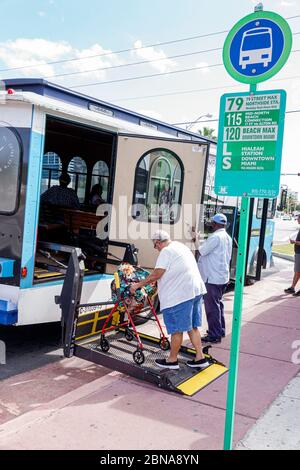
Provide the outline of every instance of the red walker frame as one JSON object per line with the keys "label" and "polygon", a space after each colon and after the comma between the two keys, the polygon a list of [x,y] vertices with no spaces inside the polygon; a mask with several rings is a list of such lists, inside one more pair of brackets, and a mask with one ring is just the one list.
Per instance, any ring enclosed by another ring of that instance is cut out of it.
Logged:
{"label": "red walker frame", "polygon": [[[133,318],[134,316],[139,314],[144,307],[138,306],[137,311],[132,313],[126,304],[123,299],[119,299],[114,306],[103,325],[101,332],[100,342],[100,346],[103,352],[108,352],[110,346],[105,334],[106,332],[116,330],[125,326],[125,336],[128,341],[132,341],[135,337],[138,343],[137,349],[133,354],[133,358],[136,363],[140,365],[146,360],[143,351],[144,347],[139,334],[136,328]],[[153,304],[148,295],[147,294],[146,299],[154,317],[154,320],[157,325],[160,332],[160,340],[159,344],[161,349],[165,351],[170,350],[170,343],[163,330],[159,319]],[[127,315],[128,320],[106,328],[115,313],[119,310],[121,301],[125,304],[122,307]],[[133,333],[129,328],[130,325],[132,327]]]}

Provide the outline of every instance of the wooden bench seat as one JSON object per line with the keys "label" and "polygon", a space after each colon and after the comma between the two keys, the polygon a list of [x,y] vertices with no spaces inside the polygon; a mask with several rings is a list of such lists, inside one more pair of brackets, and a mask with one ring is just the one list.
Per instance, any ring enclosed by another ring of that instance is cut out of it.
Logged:
{"label": "wooden bench seat", "polygon": [[93,212],[88,212],[74,209],[66,208],[55,206],[46,206],[42,208],[42,217],[40,221],[40,225],[41,227],[47,223],[50,229],[52,225],[54,229],[56,228],[55,221],[58,224],[64,224],[70,233],[74,234],[78,234],[80,231],[80,229],[84,229],[95,230],[99,222],[105,217],[104,215],[98,216]]}

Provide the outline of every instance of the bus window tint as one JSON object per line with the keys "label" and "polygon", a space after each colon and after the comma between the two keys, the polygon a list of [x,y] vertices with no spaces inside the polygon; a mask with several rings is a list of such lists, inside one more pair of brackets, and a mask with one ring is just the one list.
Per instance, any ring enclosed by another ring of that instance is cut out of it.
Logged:
{"label": "bus window tint", "polygon": [[85,162],[82,158],[77,156],[73,158],[70,162],[68,166],[68,172],[71,178],[71,182],[69,187],[75,190],[76,193],[80,202],[80,203],[84,203],[85,199],[86,184],[87,176],[87,166]]}
{"label": "bus window tint", "polygon": [[108,165],[103,161],[98,161],[94,166],[92,171],[91,184],[91,191],[93,187],[93,186],[99,183],[102,189],[102,194],[101,196],[103,200],[107,202],[108,198],[108,190],[109,176],[109,172]]}
{"label": "bus window tint", "polygon": [[42,180],[41,189],[41,193],[44,193],[48,189],[53,186],[59,185],[59,178],[62,170],[62,166],[60,157],[54,152],[47,152],[43,158]]}
{"label": "bus window tint", "polygon": [[13,213],[16,211],[19,191],[19,176],[21,156],[21,148],[16,132],[5,126],[0,126],[0,213],[5,214]]}
{"label": "bus window tint", "polygon": [[178,156],[167,150],[160,149],[153,150],[145,155],[139,162],[136,169],[135,180],[135,189],[133,201],[134,205],[139,205],[138,216],[140,220],[155,221],[159,221],[167,223],[173,223],[179,218],[179,208],[178,206],[181,202],[181,198],[183,178],[183,166]]}

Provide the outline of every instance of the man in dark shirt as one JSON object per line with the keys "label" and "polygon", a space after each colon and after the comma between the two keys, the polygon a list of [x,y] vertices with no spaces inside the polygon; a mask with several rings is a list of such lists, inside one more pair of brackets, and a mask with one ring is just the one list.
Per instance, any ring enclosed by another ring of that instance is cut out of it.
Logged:
{"label": "man in dark shirt", "polygon": [[[294,245],[295,257],[295,263],[294,276],[292,284],[292,286],[285,290],[286,293],[290,293],[294,295],[295,296],[300,296],[300,290],[297,292],[295,292],[295,288],[297,284],[300,279],[300,229],[295,240],[290,240],[290,244],[291,243]],[[300,226],[300,214],[298,217],[298,223]]]}
{"label": "man in dark shirt", "polygon": [[80,203],[78,197],[76,193],[73,189],[67,187],[70,183],[71,179],[68,173],[62,173],[59,179],[60,186],[54,186],[50,188],[42,194],[41,199],[41,204],[46,204],[53,205],[70,208],[80,209]]}

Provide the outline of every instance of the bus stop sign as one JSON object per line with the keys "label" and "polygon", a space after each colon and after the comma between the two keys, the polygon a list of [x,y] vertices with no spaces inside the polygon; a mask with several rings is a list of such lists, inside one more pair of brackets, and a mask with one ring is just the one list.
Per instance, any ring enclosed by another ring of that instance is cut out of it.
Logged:
{"label": "bus stop sign", "polygon": [[221,99],[217,153],[217,161],[215,181],[215,193],[224,196],[241,196],[265,198],[276,198],[279,192],[282,149],[286,100],[286,92],[282,90],[251,92],[246,93],[224,94]]}
{"label": "bus stop sign", "polygon": [[291,30],[287,22],[279,15],[273,12],[258,11],[243,18],[235,25],[229,33],[226,39],[223,50],[223,60],[226,70],[234,79],[243,83],[254,84],[265,81],[278,73],[288,59],[292,45],[292,35]]}

